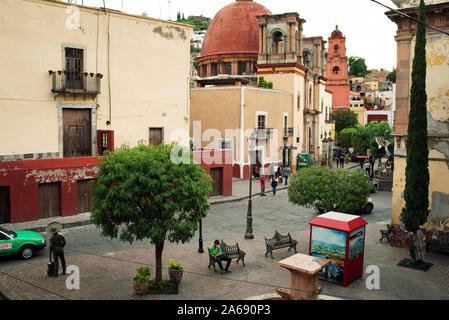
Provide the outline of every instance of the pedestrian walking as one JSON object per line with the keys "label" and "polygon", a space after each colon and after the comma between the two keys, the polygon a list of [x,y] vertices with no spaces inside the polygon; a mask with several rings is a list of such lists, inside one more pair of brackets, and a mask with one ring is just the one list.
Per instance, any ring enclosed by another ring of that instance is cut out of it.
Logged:
{"label": "pedestrian walking", "polygon": [[278,168],[275,175],[277,179],[277,180],[280,184],[282,181],[282,176],[281,167],[278,167]]}
{"label": "pedestrian walking", "polygon": [[336,155],[335,159],[337,168],[339,168],[339,158],[340,160],[339,155]]}
{"label": "pedestrian walking", "polygon": [[59,260],[61,260],[63,271],[62,275],[66,275],[66,263],[64,253],[64,248],[66,244],[66,240],[64,236],[60,231],[56,226],[54,226],[50,228],[50,233],[52,233],[52,236],[50,240],[50,254],[53,254],[55,265],[55,272],[54,276],[56,277],[58,276]]}
{"label": "pedestrian walking", "polygon": [[340,167],[343,168],[344,168],[345,161],[345,157],[343,152],[341,152],[340,155]]}
{"label": "pedestrian walking", "polygon": [[275,177],[277,176],[273,176],[271,180],[271,183],[273,194],[274,197],[276,194],[276,189],[278,185],[278,179]]}
{"label": "pedestrian walking", "polygon": [[288,185],[288,179],[290,175],[290,169],[287,165],[287,167],[285,167],[284,171],[283,175],[284,174],[285,181],[285,185]]}
{"label": "pedestrian walking", "polygon": [[261,196],[265,196],[265,177],[263,174],[260,179],[261,191]]}

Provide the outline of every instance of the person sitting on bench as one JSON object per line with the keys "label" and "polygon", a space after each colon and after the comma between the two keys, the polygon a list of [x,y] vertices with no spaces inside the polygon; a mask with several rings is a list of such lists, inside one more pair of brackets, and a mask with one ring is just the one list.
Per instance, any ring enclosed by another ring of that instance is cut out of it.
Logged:
{"label": "person sitting on bench", "polygon": [[[211,254],[215,259],[219,266],[221,271],[221,274],[225,273],[223,272],[229,273],[232,271],[228,270],[231,263],[232,259],[227,257],[223,254],[221,249],[219,240],[215,240],[213,245],[210,249]],[[227,263],[225,270],[223,270],[223,267],[221,261],[226,261]]]}

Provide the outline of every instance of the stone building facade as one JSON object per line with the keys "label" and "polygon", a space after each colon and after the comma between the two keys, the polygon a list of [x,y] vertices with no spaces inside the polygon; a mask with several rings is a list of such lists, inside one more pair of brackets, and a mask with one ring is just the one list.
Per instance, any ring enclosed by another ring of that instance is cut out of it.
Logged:
{"label": "stone building facade", "polygon": [[326,73],[327,83],[326,85],[327,89],[333,92],[332,106],[335,108],[338,107],[348,107],[349,103],[349,98],[350,88],[348,76],[348,58],[346,55],[346,39],[336,25],[336,29],[332,33],[328,40],[328,53],[326,65]]}
{"label": "stone building facade", "polygon": [[[449,76],[449,36],[427,27],[426,32],[426,45],[427,75],[426,79],[428,136],[430,181],[429,190],[430,212],[428,223],[443,229],[449,233],[449,183]],[[415,44],[416,22],[391,11],[385,14],[398,25],[398,30],[395,38],[397,42],[397,83],[395,120],[392,134],[395,139],[395,163],[393,187],[392,220],[395,230],[392,241],[393,245],[405,245],[402,231],[398,231],[401,224],[400,215],[404,206],[403,192],[405,187],[405,173],[407,152],[406,147],[408,124],[408,115],[410,100],[411,76]],[[444,31],[449,32],[449,1],[425,1],[426,5],[426,22]],[[400,11],[417,19],[419,8],[409,6],[409,1],[399,1],[401,5]]]}

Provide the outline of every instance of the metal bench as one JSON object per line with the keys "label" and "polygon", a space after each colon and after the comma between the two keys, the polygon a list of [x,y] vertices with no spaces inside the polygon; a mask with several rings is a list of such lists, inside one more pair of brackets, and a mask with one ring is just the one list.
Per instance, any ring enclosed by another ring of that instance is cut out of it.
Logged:
{"label": "metal bench", "polygon": [[387,230],[380,230],[381,235],[381,239],[380,237],[379,242],[382,242],[384,238],[385,239],[389,242],[390,239],[390,235],[392,226],[389,224],[387,224]]}
{"label": "metal bench", "polygon": [[429,244],[431,250],[432,248],[432,251],[442,252],[449,253],[449,235],[446,235],[437,239],[430,239]]}
{"label": "metal bench", "polygon": [[276,249],[287,248],[289,252],[292,247],[295,251],[295,253],[297,253],[296,246],[298,243],[296,240],[292,239],[290,233],[287,234],[289,235],[284,236],[280,234],[276,231],[274,237],[269,239],[265,238],[264,237],[266,244],[266,250],[265,256],[267,256],[270,252],[270,254],[273,260],[274,258],[271,252]]}
{"label": "metal bench", "polygon": [[[238,244],[237,242],[235,246],[230,246],[223,242],[223,239],[220,244],[221,249],[223,254],[227,257],[233,259],[237,259],[236,261],[237,265],[241,259],[243,266],[246,266],[244,260],[244,258],[246,254],[243,250],[240,249]],[[212,265],[214,268],[214,272],[216,272],[216,267],[215,265],[217,261],[215,259],[211,254],[209,250],[208,249],[209,255],[209,263],[208,268],[209,270]]]}

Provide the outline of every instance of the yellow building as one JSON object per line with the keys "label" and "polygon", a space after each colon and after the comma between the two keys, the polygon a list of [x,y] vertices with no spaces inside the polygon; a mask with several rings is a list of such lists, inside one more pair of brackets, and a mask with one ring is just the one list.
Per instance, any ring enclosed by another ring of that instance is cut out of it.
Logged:
{"label": "yellow building", "polygon": [[0,0],[0,58],[2,62],[0,96],[0,224],[30,221],[59,216],[69,216],[92,211],[92,190],[89,180],[95,179],[98,168],[97,155],[125,144],[136,146],[140,140],[153,145],[177,140],[188,147],[189,131],[189,42],[193,27],[146,17],[127,14],[120,11],[69,4],[65,2],[44,0]]}
{"label": "yellow building", "polygon": [[368,81],[364,82],[365,89],[375,91],[379,90],[378,89],[378,82],[376,81]]}
{"label": "yellow building", "polygon": [[[110,10],[69,4],[57,1],[35,0],[5,0],[0,3],[1,14],[0,59],[5,62],[2,66],[2,84],[0,88],[0,135],[1,139],[0,152],[4,159],[21,159],[26,154],[35,159],[44,152],[52,157],[63,157],[73,139],[67,136],[69,126],[77,125],[89,147],[84,146],[82,151],[71,151],[86,156],[97,156],[97,130],[114,131],[115,148],[126,142],[135,146],[139,140],[150,141],[150,132],[156,138],[168,143],[174,130],[183,129],[188,133],[189,123],[189,41],[193,27]],[[79,120],[85,125],[69,124]]]}
{"label": "yellow building", "polygon": [[[426,42],[427,66],[426,88],[427,96],[427,111],[430,181],[429,189],[430,213],[428,220],[435,228],[449,219],[449,114],[448,110],[449,98],[449,36],[427,28]],[[415,44],[416,23],[394,12],[386,12],[387,16],[399,26],[396,38],[398,49],[397,53],[398,59],[395,121],[392,134],[395,138],[395,149],[392,214],[393,233],[392,244],[401,246],[405,244],[406,234],[398,229],[401,224],[400,215],[405,204],[403,196],[405,185],[405,173],[407,152],[406,147],[408,124],[408,114],[410,99],[411,75]],[[449,31],[449,2],[433,1],[426,1],[426,17],[427,22],[445,31]],[[409,6],[404,2],[400,11],[416,18],[418,14],[418,8]],[[447,225],[446,229],[440,226],[441,231],[447,231]]]}

